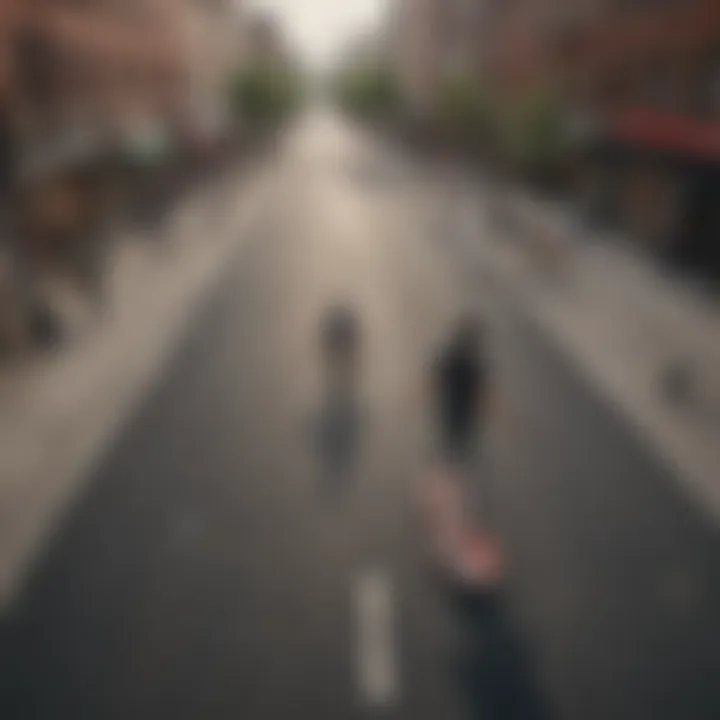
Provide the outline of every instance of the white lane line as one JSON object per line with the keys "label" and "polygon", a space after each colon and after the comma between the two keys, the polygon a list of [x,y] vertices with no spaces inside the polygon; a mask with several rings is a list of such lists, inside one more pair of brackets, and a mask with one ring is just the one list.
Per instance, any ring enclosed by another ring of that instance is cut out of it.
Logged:
{"label": "white lane line", "polygon": [[393,597],[391,580],[388,573],[376,568],[362,572],[358,577],[354,589],[355,616],[357,625],[356,651],[358,687],[363,703],[372,707],[395,705],[399,698],[399,692],[393,629]]}

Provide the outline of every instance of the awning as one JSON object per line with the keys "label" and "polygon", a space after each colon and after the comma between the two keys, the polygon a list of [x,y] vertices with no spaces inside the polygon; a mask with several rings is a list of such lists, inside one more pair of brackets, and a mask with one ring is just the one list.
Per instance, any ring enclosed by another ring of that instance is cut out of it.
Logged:
{"label": "awning", "polygon": [[680,155],[703,161],[720,161],[720,122],[703,121],[684,116],[646,109],[629,109],[610,114],[606,118],[606,129],[612,138],[643,148]]}

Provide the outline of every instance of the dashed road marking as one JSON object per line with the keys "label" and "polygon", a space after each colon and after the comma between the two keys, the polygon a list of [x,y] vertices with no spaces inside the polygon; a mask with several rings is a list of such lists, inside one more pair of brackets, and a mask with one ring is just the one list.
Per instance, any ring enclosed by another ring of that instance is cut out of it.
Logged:
{"label": "dashed road marking", "polygon": [[360,573],[353,589],[354,610],[357,636],[356,643],[357,676],[358,688],[363,704],[375,707],[394,705],[399,701],[399,690],[393,620],[393,598],[392,583],[388,573],[377,567]]}

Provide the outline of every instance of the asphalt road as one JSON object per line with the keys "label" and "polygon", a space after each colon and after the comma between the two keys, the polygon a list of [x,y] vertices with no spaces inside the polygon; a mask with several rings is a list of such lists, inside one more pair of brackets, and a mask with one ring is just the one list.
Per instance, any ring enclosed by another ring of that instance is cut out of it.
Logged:
{"label": "asphalt road", "polygon": [[[441,169],[423,167],[328,116],[306,117],[277,150],[275,187],[263,212],[158,383],[100,463],[3,626],[0,638],[0,717],[13,719],[278,718],[489,718],[500,687],[514,697],[515,719],[552,716],[586,720],[702,720],[720,717],[720,547],[715,529],[686,502],[674,478],[659,465],[616,409],[605,402],[492,278],[473,261],[471,236],[460,238],[447,219],[473,209],[473,197],[453,193]],[[487,314],[499,384],[507,400],[510,420],[491,429],[481,475],[503,536],[512,571],[506,607],[475,618],[460,616],[430,571],[417,511],[418,488],[431,456],[430,430],[419,398],[424,366],[460,308],[478,305]],[[362,382],[350,404],[338,408],[324,390],[316,340],[319,315],[335,300],[353,304],[364,321]],[[345,421],[344,445],[333,433]],[[518,643],[509,646],[508,625]]]}

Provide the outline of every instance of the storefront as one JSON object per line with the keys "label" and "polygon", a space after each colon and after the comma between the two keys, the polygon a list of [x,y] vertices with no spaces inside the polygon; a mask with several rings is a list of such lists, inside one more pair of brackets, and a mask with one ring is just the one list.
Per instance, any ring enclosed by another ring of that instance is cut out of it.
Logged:
{"label": "storefront", "polygon": [[606,117],[602,128],[584,148],[578,174],[579,197],[587,215],[607,225],[619,227],[651,250],[673,260],[689,263],[703,270],[710,270],[720,262],[717,231],[720,225],[720,125],[644,110],[632,110]]}

